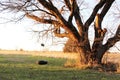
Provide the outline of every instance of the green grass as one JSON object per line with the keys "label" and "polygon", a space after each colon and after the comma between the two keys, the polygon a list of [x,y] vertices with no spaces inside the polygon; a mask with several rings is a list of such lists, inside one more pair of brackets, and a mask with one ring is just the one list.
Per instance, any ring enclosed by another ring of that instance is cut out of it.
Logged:
{"label": "green grass", "polygon": [[[66,59],[54,58],[50,58],[37,56],[23,55],[4,55],[0,54],[0,80],[120,80],[120,75],[118,74],[114,74],[99,72],[91,70],[81,70],[74,68],[65,68],[64,65],[65,61],[66,63]],[[48,62],[48,64],[46,65],[40,65],[36,64],[36,60],[37,61],[40,60],[47,60]]]}

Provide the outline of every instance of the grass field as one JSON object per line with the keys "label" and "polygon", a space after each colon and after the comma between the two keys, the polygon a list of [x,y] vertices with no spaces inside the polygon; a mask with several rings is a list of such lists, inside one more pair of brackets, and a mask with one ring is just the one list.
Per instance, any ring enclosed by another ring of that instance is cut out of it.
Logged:
{"label": "grass field", "polygon": [[[41,54],[36,54],[30,53],[28,56],[28,53],[19,52],[19,55],[18,52],[14,52],[6,51],[8,52],[2,51],[4,52],[0,52],[0,80],[120,80],[120,74],[110,73],[94,71],[95,70],[82,70],[75,68],[65,68],[64,65],[65,61],[66,63],[66,58],[57,57],[50,57],[52,56],[47,57],[43,56],[38,56]],[[35,62],[39,60],[47,60],[48,62],[48,64],[46,65],[39,65]]]}

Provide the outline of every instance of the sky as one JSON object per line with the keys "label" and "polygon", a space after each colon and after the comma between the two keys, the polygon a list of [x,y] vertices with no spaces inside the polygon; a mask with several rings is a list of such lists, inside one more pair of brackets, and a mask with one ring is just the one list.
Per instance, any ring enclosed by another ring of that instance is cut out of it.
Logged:
{"label": "sky", "polygon": [[[26,18],[18,22],[5,22],[8,20],[3,20],[1,17],[0,28],[0,49],[15,50],[21,50],[19,49],[34,51],[34,50],[41,51],[46,50],[51,51],[55,50],[60,51],[62,50],[61,44],[58,45],[57,43],[57,45],[55,44],[50,40],[45,41],[41,38],[39,41],[37,37],[39,37],[33,32],[32,31],[33,26],[37,28],[38,26],[39,28],[39,24],[37,24],[32,20]],[[42,44],[42,43],[46,45],[44,47],[40,45]],[[9,14],[5,15],[8,16],[8,15]],[[47,43],[50,42],[52,43]],[[55,46],[56,48],[53,47]]]}
{"label": "sky", "polygon": [[[38,41],[38,39],[36,35],[32,32],[31,33],[31,28],[32,30],[33,26],[37,28],[41,25],[37,24],[32,20],[26,18],[18,22],[7,22],[6,24],[6,19],[3,19],[3,17],[5,17],[10,18],[15,17],[19,15],[13,15],[12,13],[8,14],[4,13],[0,13],[0,49],[16,50],[21,50],[19,49],[28,50],[39,50],[37,51],[42,50],[54,51],[52,50],[62,51],[62,49],[64,45],[62,44],[57,44],[57,40],[52,41],[52,39],[49,39],[48,41],[48,39],[44,41],[42,38]],[[94,7],[92,7],[94,2],[96,2],[96,0],[86,0],[84,1],[89,2],[89,6],[88,4],[89,8],[93,9],[92,8]],[[118,49],[116,47],[120,48],[118,47],[120,47],[119,45],[120,43],[119,43],[115,45],[117,46],[111,49],[113,50],[111,51],[118,51]],[[40,43],[45,43],[45,46],[44,47],[40,45],[42,44]],[[83,13],[85,14],[84,10]],[[91,35],[94,33],[89,34]],[[104,21],[103,23],[105,24]],[[64,39],[59,39],[62,40]],[[120,0],[116,0],[118,1]],[[86,14],[88,14],[87,12]]]}

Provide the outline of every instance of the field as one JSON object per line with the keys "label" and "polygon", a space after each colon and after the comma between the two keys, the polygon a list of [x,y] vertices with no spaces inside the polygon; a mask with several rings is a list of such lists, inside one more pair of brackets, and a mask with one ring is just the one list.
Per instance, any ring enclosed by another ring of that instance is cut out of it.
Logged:
{"label": "field", "polygon": [[[64,65],[66,62],[66,60],[71,59],[77,58],[77,54],[73,53],[74,54],[67,54],[59,52],[38,52],[18,51],[0,51],[0,80],[119,80],[120,78],[120,74],[114,73],[100,72],[93,70],[81,70],[77,68],[68,68],[64,67]],[[46,65],[39,65],[35,62],[40,60],[44,60],[48,61],[48,64]],[[114,58],[110,57],[110,61],[111,60]],[[113,54],[110,55],[113,56]]]}

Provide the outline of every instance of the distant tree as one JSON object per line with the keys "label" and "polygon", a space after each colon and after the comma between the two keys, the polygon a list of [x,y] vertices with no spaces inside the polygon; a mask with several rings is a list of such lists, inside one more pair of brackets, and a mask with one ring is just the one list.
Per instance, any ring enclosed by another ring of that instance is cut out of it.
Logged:
{"label": "distant tree", "polygon": [[[82,18],[87,16],[81,16],[81,11],[82,9],[80,8],[82,4],[82,0],[3,0],[5,1],[0,1],[0,6],[3,11],[8,10],[16,12],[23,12],[24,16],[25,16],[38,22],[44,24],[49,25],[47,24],[51,25],[51,28],[48,28],[47,32],[49,30],[54,33],[55,36],[62,38],[66,37],[74,43],[76,44],[71,46],[74,46],[77,50],[77,52],[79,52],[81,59],[81,63],[84,64],[90,64],[88,63],[95,64],[101,64],[103,56],[107,50],[113,46],[116,42],[120,41],[120,26],[117,27],[116,33],[114,36],[109,38],[105,44],[103,44],[103,41],[105,37],[105,35],[108,31],[107,28],[102,28],[102,23],[105,16],[111,7],[113,7],[112,4],[116,1],[114,0],[99,0],[98,3],[94,6],[93,11],[87,14],[91,14],[86,21],[83,21]],[[94,24],[94,39],[92,47],[90,47],[90,44],[88,36],[89,28],[92,25],[90,24]],[[112,26],[115,27],[117,26]],[[109,20],[109,17],[108,18]]]}

